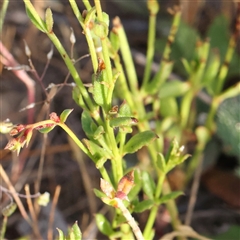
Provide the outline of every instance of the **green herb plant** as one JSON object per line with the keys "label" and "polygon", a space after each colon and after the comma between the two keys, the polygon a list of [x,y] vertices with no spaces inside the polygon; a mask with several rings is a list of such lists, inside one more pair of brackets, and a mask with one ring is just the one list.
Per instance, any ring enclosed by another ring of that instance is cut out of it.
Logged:
{"label": "green herb plant", "polygon": [[[173,228],[179,231],[179,236],[185,238],[189,232],[180,232],[182,223],[179,219],[176,204],[174,199],[183,193],[179,191],[172,191],[167,179],[167,174],[191,156],[185,153],[183,146],[187,144],[188,140],[187,136],[196,135],[197,143],[195,150],[190,160],[182,166],[187,175],[187,179],[191,178],[198,165],[204,149],[215,129],[214,117],[220,103],[239,94],[239,84],[222,91],[228,70],[228,64],[231,60],[236,43],[234,36],[231,37],[225,59],[221,62],[220,58],[211,52],[209,40],[198,41],[195,48],[194,59],[190,61],[181,59],[188,76],[184,82],[177,79],[169,80],[174,64],[171,58],[171,50],[181,19],[181,12],[179,7],[174,7],[170,11],[173,16],[173,22],[157,73],[152,75],[151,68],[155,51],[156,29],[156,17],[160,7],[156,0],[147,0],[147,6],[149,13],[149,29],[145,71],[142,79],[138,79],[130,48],[122,23],[117,16],[113,21],[113,28],[109,30],[109,16],[102,10],[100,1],[94,0],[94,6],[87,0],[83,1],[85,7],[84,11],[80,11],[75,0],[68,1],[82,29],[88,45],[93,68],[92,85],[88,88],[84,85],[73,61],[53,31],[54,19],[50,8],[46,9],[45,19],[41,18],[29,0],[23,0],[25,4],[27,15],[35,26],[47,35],[61,56],[76,84],[72,94],[74,100],[83,110],[81,118],[81,125],[87,137],[80,140],[65,122],[73,109],[66,109],[59,115],[51,113],[49,119],[32,124],[15,126],[10,133],[13,137],[5,147],[19,153],[20,149],[30,142],[33,130],[37,130],[43,133],[47,133],[57,126],[61,127],[73,140],[82,151],[94,162],[102,177],[100,186],[101,190],[94,190],[97,197],[101,198],[104,203],[115,208],[115,216],[111,221],[101,214],[96,213],[96,222],[100,231],[111,239],[134,239],[134,234],[137,239],[153,239],[155,235],[154,224],[159,206],[165,203],[169,212]],[[201,126],[196,126],[196,118],[197,114],[194,104],[198,95],[205,88],[212,99],[205,123]],[[138,155],[138,163],[132,168],[126,159],[126,155],[133,154],[145,146],[148,152],[147,157]],[[136,221],[132,216],[133,213],[141,213],[149,209],[149,214],[144,227],[140,229]],[[81,232],[74,224],[70,239],[81,239]],[[106,169],[105,164],[109,160],[112,169]],[[64,234],[59,230],[59,239],[65,239]],[[144,192],[144,198],[140,199],[139,192]],[[168,143],[164,142],[165,138],[172,140]],[[73,34],[71,40],[73,44],[75,40]]]}

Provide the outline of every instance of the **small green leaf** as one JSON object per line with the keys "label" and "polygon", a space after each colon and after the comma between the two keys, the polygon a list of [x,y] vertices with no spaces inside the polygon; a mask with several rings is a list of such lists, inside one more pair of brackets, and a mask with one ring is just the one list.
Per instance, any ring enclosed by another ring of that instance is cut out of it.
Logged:
{"label": "small green leaf", "polygon": [[150,13],[150,15],[156,15],[158,13],[159,9],[159,4],[157,0],[148,0],[147,2],[147,6]]}
{"label": "small green leaf", "polygon": [[98,145],[92,141],[85,139],[82,140],[89,151],[90,152],[92,156],[92,160],[96,163],[101,159],[111,159],[112,156],[110,155],[108,151],[105,151],[107,150],[103,148]]}
{"label": "small green leaf", "polygon": [[119,117],[131,117],[132,115],[131,109],[129,105],[128,105],[126,101],[123,101],[123,102],[120,106],[118,114]]}
{"label": "small green leaf", "polygon": [[178,106],[176,98],[172,97],[168,97],[170,98],[165,98],[161,100],[160,112],[161,116],[165,117],[163,118],[170,117],[178,117],[179,113],[178,112]]}
{"label": "small green leaf", "polygon": [[60,118],[61,123],[64,123],[67,119],[70,114],[73,110],[74,109],[66,109],[61,113]]}
{"label": "small green leaf", "polygon": [[157,136],[154,132],[150,131],[143,131],[145,132],[141,132],[135,135],[128,141],[124,147],[123,151],[124,155],[128,153],[133,153],[137,151],[144,146],[147,145],[157,138]]}
{"label": "small green leaf", "polygon": [[137,125],[138,121],[136,118],[130,117],[117,117],[110,120],[110,125],[112,128],[119,127],[130,126]]}
{"label": "small green leaf", "polygon": [[154,195],[156,187],[155,183],[154,183],[153,179],[147,171],[143,171],[142,174],[142,180],[143,190],[145,194],[150,198],[148,199],[154,199]]}
{"label": "small green leaf", "polygon": [[[106,100],[107,93],[108,89],[106,85],[105,86],[104,81],[102,81],[94,80],[93,83],[93,97],[95,101],[99,106],[103,106],[105,104]],[[99,74],[104,75],[105,70],[103,70],[102,73]]]}
{"label": "small green leaf", "polygon": [[96,8],[94,7],[89,11],[88,11],[87,15],[84,21],[84,26],[85,24],[88,28],[88,24],[91,22],[89,21],[95,20],[96,16],[95,14],[96,10]]}
{"label": "small green leaf", "polygon": [[29,18],[32,22],[40,31],[45,32],[47,31],[44,21],[40,18],[38,14],[30,1],[24,0],[26,9],[26,12]]}
{"label": "small green leaf", "polygon": [[95,132],[94,133],[93,138],[96,140],[102,137],[102,134],[105,132],[103,126],[98,126]]}
{"label": "small green leaf", "polygon": [[90,138],[92,138],[94,135],[97,129],[97,127],[91,116],[87,111],[83,111],[81,118],[82,128],[86,135]]}
{"label": "small green leaf", "polygon": [[186,71],[190,76],[192,69],[191,71],[191,66],[187,60],[188,59],[182,58],[181,60],[185,70],[186,70]]}
{"label": "small green leaf", "polygon": [[168,172],[176,166],[180,164],[186,160],[190,155],[188,154],[183,155],[184,146],[180,147],[176,139],[173,139],[173,140],[170,145],[169,149],[167,153],[167,156],[165,157],[166,161],[166,173]]}
{"label": "small green leaf", "polygon": [[118,52],[119,48],[120,48],[120,44],[118,35],[112,31],[110,33],[110,37],[111,45],[114,51],[117,52]]}
{"label": "small green leaf", "polygon": [[51,9],[49,8],[47,8],[45,14],[45,20],[48,33],[51,33],[53,30],[53,23],[54,23]]}
{"label": "small green leaf", "polygon": [[93,190],[95,195],[99,198],[101,199],[102,198],[107,196],[103,193],[104,192],[97,190],[99,189],[94,188]]}
{"label": "small green leaf", "polygon": [[113,198],[104,197],[100,199],[106,204],[110,206],[118,208],[116,207],[118,206],[117,199],[115,198],[111,199]]}
{"label": "small green leaf", "polygon": [[160,99],[171,97],[177,97],[182,96],[189,90],[191,86],[189,83],[190,82],[185,82],[178,80],[171,80],[173,81],[168,81],[163,84],[160,89],[158,95]]}
{"label": "small green leaf", "polygon": [[105,163],[108,159],[105,157],[101,157],[103,158],[98,159],[96,163],[96,168],[98,169],[102,168]]}
{"label": "small green leaf", "polygon": [[203,147],[207,141],[208,143],[209,138],[211,137],[211,133],[210,133],[209,129],[203,126],[198,126],[195,131],[198,142],[198,144],[202,144]]}
{"label": "small green leaf", "polygon": [[156,74],[153,79],[146,87],[146,92],[150,94],[154,94],[158,92],[161,86],[168,78],[171,72],[172,72],[173,62],[165,60],[163,60],[161,66],[159,70]]}
{"label": "small green leaf", "polygon": [[77,223],[77,220],[72,227],[70,233],[70,239],[73,240],[81,240],[82,238],[82,234],[80,229]]}
{"label": "small green leaf", "polygon": [[58,228],[57,229],[57,230],[59,234],[58,240],[65,240],[64,234],[62,230]]}
{"label": "small green leaf", "polygon": [[85,103],[81,94],[78,86],[77,86],[73,88],[72,95],[73,100],[77,103],[76,104],[83,108],[83,110],[87,110],[86,104]]}
{"label": "small green leaf", "polygon": [[47,133],[54,129],[55,127],[55,125],[51,127],[48,127],[37,129],[40,133]]}
{"label": "small green leaf", "polygon": [[16,203],[12,202],[11,203],[6,206],[7,207],[2,208],[2,209],[1,211],[3,216],[8,217],[12,215],[15,211],[17,207]]}
{"label": "small green leaf", "polygon": [[109,236],[114,233],[114,232],[111,226],[109,221],[108,221],[104,215],[100,214],[97,214],[95,215],[96,223],[100,232],[107,236]]}
{"label": "small green leaf", "polygon": [[157,156],[157,160],[156,164],[157,162],[157,166],[163,173],[167,173],[165,172],[166,170],[166,164],[165,159],[163,155],[164,154],[158,153]]}
{"label": "small green leaf", "polygon": [[163,196],[163,198],[162,196],[158,202],[160,204],[162,204],[168,202],[170,200],[172,200],[176,198],[181,195],[184,195],[184,192],[180,191],[174,191],[166,195]]}
{"label": "small green leaf", "polygon": [[103,20],[103,21],[109,28],[110,19],[109,21],[109,16],[106,12],[102,12]]}
{"label": "small green leaf", "polygon": [[218,53],[219,52],[213,52],[210,56],[209,62],[207,66],[207,69],[205,70],[203,80],[207,90],[209,94],[213,96],[214,95],[218,93],[216,91],[218,83],[217,80],[217,76],[221,62],[220,57]]}
{"label": "small green leaf", "polygon": [[148,200],[145,200],[141,202],[138,203],[134,208],[134,212],[140,213],[145,211],[146,210],[150,209],[154,204],[154,201],[150,199],[146,199]]}
{"label": "small green leaf", "polygon": [[97,36],[102,39],[106,38],[108,35],[108,27],[106,23],[101,21],[96,21],[98,22],[95,22],[93,29],[94,32],[96,36]]}

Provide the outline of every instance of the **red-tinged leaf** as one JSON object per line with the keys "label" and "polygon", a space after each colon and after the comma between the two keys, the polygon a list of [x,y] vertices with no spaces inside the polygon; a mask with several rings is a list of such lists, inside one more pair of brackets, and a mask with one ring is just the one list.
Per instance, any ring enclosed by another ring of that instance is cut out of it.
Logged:
{"label": "red-tinged leaf", "polygon": [[19,134],[20,133],[26,128],[26,125],[20,124],[17,125],[11,129],[10,134],[9,132],[10,136],[15,137],[17,137]]}
{"label": "red-tinged leaf", "polygon": [[55,125],[54,125],[50,127],[43,127],[43,126],[39,128],[39,127],[35,129],[37,130],[41,133],[47,133],[51,131],[53,128],[54,130]]}
{"label": "red-tinged leaf", "polygon": [[22,146],[22,144],[19,140],[18,138],[12,138],[7,144],[4,149],[7,149],[14,152],[15,151],[17,151],[17,155],[19,155],[20,150]]}
{"label": "red-tinged leaf", "polygon": [[133,153],[137,151],[143,147],[143,146],[147,145],[157,138],[157,136],[154,132],[150,131],[143,131],[145,132],[141,132],[135,135],[128,141],[124,147],[124,151],[123,149],[124,155],[129,153]]}
{"label": "red-tinged leaf", "polygon": [[129,194],[128,195],[129,200],[131,201],[136,198],[136,197],[142,188],[142,179],[140,170],[136,169],[135,168],[134,175],[134,185]]}
{"label": "red-tinged leaf", "polygon": [[119,192],[122,192],[126,194],[124,195],[128,195],[128,194],[134,185],[134,170],[131,171],[121,178],[120,182],[119,180],[117,191]]}
{"label": "red-tinged leaf", "polygon": [[105,193],[107,197],[111,199],[114,198],[115,194],[115,191],[111,184],[105,180],[101,178],[100,182],[100,186],[101,190]]}
{"label": "red-tinged leaf", "polygon": [[51,118],[49,119],[55,122],[58,123],[60,122],[60,119],[58,115],[54,112],[53,112],[51,113],[50,113],[49,117]]}
{"label": "red-tinged leaf", "polygon": [[28,147],[28,145],[31,139],[32,135],[32,133],[33,129],[31,128],[30,130],[30,128],[26,130],[24,134],[25,134],[26,138],[26,147]]}
{"label": "red-tinged leaf", "polygon": [[115,197],[121,199],[121,200],[125,200],[129,201],[129,200],[127,196],[124,192],[120,191],[117,191],[115,195]]}
{"label": "red-tinged leaf", "polygon": [[60,118],[60,122],[63,123],[67,120],[68,117],[73,110],[74,109],[66,109],[61,113]]}

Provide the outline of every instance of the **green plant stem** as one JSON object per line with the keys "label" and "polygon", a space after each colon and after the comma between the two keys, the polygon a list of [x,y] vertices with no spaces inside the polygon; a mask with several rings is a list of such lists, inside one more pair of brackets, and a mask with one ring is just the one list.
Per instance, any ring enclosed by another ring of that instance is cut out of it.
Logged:
{"label": "green plant stem", "polygon": [[194,90],[192,89],[190,89],[184,96],[181,103],[180,115],[181,119],[181,125],[182,129],[185,129],[187,125],[188,121],[188,117],[190,113],[191,109],[191,104],[194,97]]}
{"label": "green plant stem", "polygon": [[174,13],[173,23],[172,24],[168,37],[166,46],[163,53],[163,59],[165,60],[169,60],[169,58],[171,51],[171,47],[175,39],[176,34],[180,25],[181,19],[181,13],[180,9],[177,9]]}
{"label": "green plant stem", "polygon": [[[85,6],[88,11],[92,8],[91,3],[90,5],[89,0],[82,0],[82,2],[83,2]],[[73,0],[69,0],[71,1]]]}
{"label": "green plant stem", "polygon": [[79,139],[67,125],[63,123],[58,123],[57,125],[61,127],[72,139],[83,152],[91,158],[91,155],[89,151],[88,150]]}
{"label": "green plant stem", "polygon": [[211,131],[212,129],[213,131],[215,127],[214,118],[215,115],[218,107],[219,107],[219,102],[217,97],[214,97],[212,100],[212,101],[209,112],[208,113],[207,117],[206,124],[205,124],[207,128]]}
{"label": "green plant stem", "polygon": [[[95,107],[87,91],[84,86],[76,69],[72,61],[63,47],[61,43],[54,33],[47,33],[48,36],[55,46],[59,52],[69,70],[74,80],[79,88],[80,92],[82,95],[84,99],[84,100],[88,106],[90,111],[93,112],[95,112]],[[98,114],[95,114],[95,115],[99,120]]]}
{"label": "green plant stem", "polygon": [[0,34],[2,34],[2,31],[5,17],[9,2],[9,0],[3,0],[2,7],[0,13]]}
{"label": "green plant stem", "polygon": [[99,170],[101,174],[101,176],[102,176],[104,180],[109,181],[107,182],[111,183],[111,180],[108,174],[108,173],[104,167],[100,167],[102,168],[99,168]]}
{"label": "green plant stem", "polygon": [[[143,234],[145,239],[149,239],[149,237],[150,237],[153,225],[156,219],[157,211],[158,213],[158,207],[160,207],[156,205],[154,206],[153,206],[148,217],[147,223],[144,230]],[[159,177],[158,181],[155,195],[155,199],[159,199],[163,187],[163,183],[166,176],[163,172]]]}
{"label": "green plant stem", "polygon": [[195,170],[199,164],[199,160],[202,158],[202,154],[207,143],[206,141],[205,144],[201,144],[201,146],[197,145],[197,146],[191,159],[191,161],[189,165],[188,165],[186,177],[186,182],[189,182],[191,179],[193,175]]}
{"label": "green plant stem", "polygon": [[122,65],[120,62],[120,58],[118,54],[116,53],[113,60],[117,70],[118,70],[120,74],[118,79],[118,83],[116,84],[119,84],[120,90],[117,91],[121,94],[120,97],[126,100],[131,109],[134,109],[134,103],[132,97],[132,96],[127,85],[127,81],[125,75]]}
{"label": "green plant stem", "polygon": [[149,24],[148,41],[147,46],[146,63],[143,80],[142,88],[144,88],[150,79],[151,69],[152,64],[154,55],[155,48],[156,30],[156,14],[151,14],[151,12],[150,11]]}
{"label": "green plant stem", "polygon": [[94,0],[95,5],[97,13],[99,20],[99,21],[103,21],[103,17],[101,5],[100,0]]}
{"label": "green plant stem", "polygon": [[[94,71],[94,73],[96,73],[98,68],[98,64],[97,55],[94,44],[91,34],[91,31],[88,25],[90,23],[86,23],[83,18],[80,12],[75,0],[69,0],[69,2],[73,10],[73,11],[84,31],[85,35],[88,45],[91,58]],[[87,5],[88,7],[90,6],[88,5]],[[90,9],[87,10],[90,11]],[[89,1],[85,1],[87,2]],[[86,4],[88,3],[84,3]]]}
{"label": "green plant stem", "polygon": [[236,41],[235,42],[235,37],[233,34],[230,39],[227,51],[225,57],[224,62],[221,66],[218,76],[216,89],[216,93],[217,95],[221,93],[222,89],[223,89],[224,81],[226,78],[228,72],[229,66],[229,64],[232,58],[235,51]]}
{"label": "green plant stem", "polygon": [[192,80],[192,84],[196,87],[194,88],[201,88],[203,75],[205,71],[206,66],[209,53],[210,48],[210,44],[208,39],[204,42],[203,43],[201,47],[200,45],[199,52],[199,62],[200,62],[197,70],[193,77],[189,78]]}
{"label": "green plant stem", "polygon": [[220,104],[225,100],[229,98],[231,98],[235,97],[240,94],[240,83],[239,83],[234,86],[231,87],[222,93],[218,96],[215,96],[212,100],[212,102],[208,114],[205,126],[211,131],[213,131],[215,130],[215,126],[214,119],[215,115]]}
{"label": "green plant stem", "polygon": [[8,217],[6,216],[4,216],[1,228],[0,233],[0,240],[4,240],[6,238],[4,238],[6,230]]}
{"label": "green plant stem", "polygon": [[[78,138],[66,124],[62,123],[58,123],[58,127],[59,125],[73,140],[82,151],[88,156],[90,157],[88,158],[92,158],[92,157],[89,151],[88,150],[82,143]],[[105,168],[104,167],[100,167],[102,168],[99,168],[99,170],[103,178],[108,181],[111,182],[108,174]]]}
{"label": "green plant stem", "polygon": [[[165,177],[165,183],[163,185],[162,182],[165,175],[162,176],[163,173],[161,173],[156,164],[157,160],[157,156],[156,152],[160,152],[160,150],[155,148],[154,145],[150,144],[149,146],[148,144],[148,149],[152,162],[157,173],[159,174],[160,178],[159,177],[158,183],[157,190],[160,197],[161,192],[165,195],[170,193],[171,191],[168,181]],[[172,225],[175,230],[176,230],[181,223],[178,217],[178,212],[175,201],[173,200],[169,200],[166,205],[168,210],[171,217]],[[152,222],[148,223],[147,221],[147,225],[146,235],[151,233],[150,232],[150,228],[152,228],[155,218],[156,220],[157,213],[156,209],[153,209],[151,214],[152,215],[147,218],[152,220],[148,220]],[[146,123],[142,125],[137,125],[140,126],[140,131],[150,130],[150,125]],[[161,185],[162,185],[162,189],[160,189]],[[159,145],[157,144],[157,146],[161,146]]]}
{"label": "green plant stem", "polygon": [[112,163],[113,172],[114,178],[115,183],[117,184],[120,179],[121,179],[123,175],[122,160],[121,156],[120,156],[116,141],[116,139],[114,133],[113,128],[110,127],[109,120],[106,120],[106,134],[109,138],[109,144],[110,144],[112,149],[113,155],[114,156],[111,163]]}
{"label": "green plant stem", "polygon": [[[171,221],[172,225],[175,230],[181,225],[181,221],[179,219],[178,214],[178,210],[176,205],[175,200],[170,200],[168,201],[167,201],[166,205],[168,210],[171,217]],[[163,190],[162,190],[164,194],[165,195],[171,193],[171,191],[172,191],[168,182],[169,181],[165,181],[163,185]],[[180,239],[184,239],[182,236]]]}
{"label": "green plant stem", "polygon": [[114,21],[117,26],[116,29],[119,39],[120,43],[120,48],[122,55],[123,60],[126,70],[130,87],[131,91],[135,97],[139,95],[138,88],[137,76],[131,53],[127,38],[123,27],[119,18],[115,18],[115,20]]}

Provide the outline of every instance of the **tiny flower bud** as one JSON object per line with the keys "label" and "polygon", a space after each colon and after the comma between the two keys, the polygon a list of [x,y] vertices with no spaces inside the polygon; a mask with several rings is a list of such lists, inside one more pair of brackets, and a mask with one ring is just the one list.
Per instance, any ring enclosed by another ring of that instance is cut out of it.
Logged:
{"label": "tiny flower bud", "polygon": [[25,49],[25,53],[30,59],[31,55],[31,52],[29,47],[28,46],[26,41],[24,40]]}
{"label": "tiny flower bud", "polygon": [[49,119],[55,122],[58,123],[60,122],[60,118],[58,116],[55,112],[51,112],[53,113],[50,113],[49,117],[51,118]]}
{"label": "tiny flower bud", "polygon": [[112,199],[115,195],[115,193],[114,189],[110,183],[105,180],[101,178],[100,185],[101,190],[106,194],[108,198]]}
{"label": "tiny flower bud", "polygon": [[52,59],[53,53],[53,45],[51,45],[51,48],[47,55],[47,59],[50,60]]}
{"label": "tiny flower bud", "polygon": [[69,29],[71,29],[70,40],[71,44],[75,44],[76,40],[74,32],[72,28]]}

